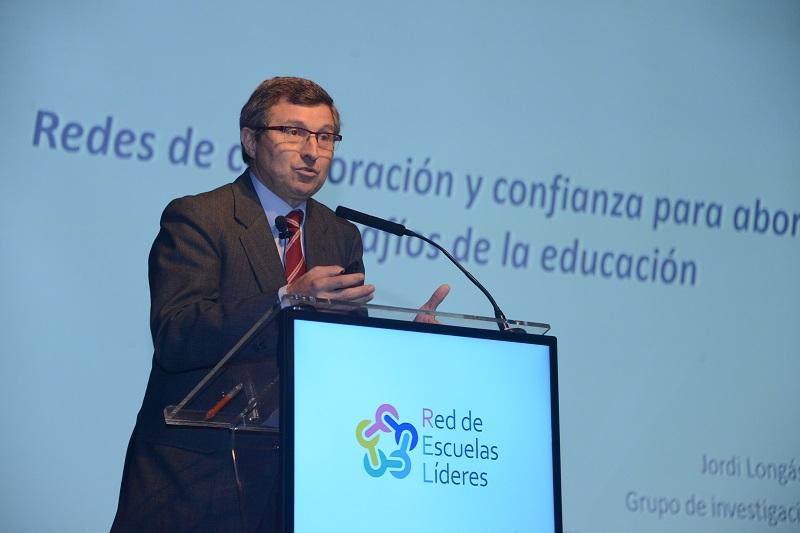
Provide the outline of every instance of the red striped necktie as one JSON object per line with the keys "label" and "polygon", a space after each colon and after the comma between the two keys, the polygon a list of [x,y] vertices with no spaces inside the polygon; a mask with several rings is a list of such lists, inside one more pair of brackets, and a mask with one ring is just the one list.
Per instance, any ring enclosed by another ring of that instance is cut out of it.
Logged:
{"label": "red striped necktie", "polygon": [[292,235],[286,248],[285,255],[285,272],[288,284],[291,284],[293,281],[306,272],[305,262],[302,251],[301,238],[301,232],[300,230],[304,214],[302,210],[293,210],[286,217],[288,227],[291,231]]}

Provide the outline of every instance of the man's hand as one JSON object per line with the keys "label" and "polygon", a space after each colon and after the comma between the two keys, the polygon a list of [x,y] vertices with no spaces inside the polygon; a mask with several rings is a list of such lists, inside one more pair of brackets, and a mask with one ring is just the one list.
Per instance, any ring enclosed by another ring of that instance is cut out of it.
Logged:
{"label": "man's hand", "polygon": [[287,286],[286,294],[291,294],[346,301],[357,303],[366,303],[373,298],[375,287],[370,284],[364,284],[364,273],[343,274],[345,269],[337,265],[314,267]]}
{"label": "man's hand", "polygon": [[[450,292],[450,287],[446,283],[438,287],[431,296],[420,308],[420,310],[427,311],[436,311],[436,310]],[[423,313],[421,313],[416,315],[415,322],[431,323],[435,324],[439,323],[435,316]]]}

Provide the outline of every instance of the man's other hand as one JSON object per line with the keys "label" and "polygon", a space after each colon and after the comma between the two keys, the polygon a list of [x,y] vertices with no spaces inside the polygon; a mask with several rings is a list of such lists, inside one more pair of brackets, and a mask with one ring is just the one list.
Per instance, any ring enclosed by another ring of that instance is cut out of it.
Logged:
{"label": "man's other hand", "polygon": [[[420,310],[427,311],[435,311],[444,300],[450,291],[449,285],[443,284],[438,287],[431,296],[420,308]],[[435,324],[439,323],[435,316],[423,313],[421,313],[416,315],[415,322],[431,323]]]}
{"label": "man's other hand", "polygon": [[364,273],[344,274],[344,268],[337,265],[329,266],[316,266],[298,278],[287,287],[286,293],[359,303],[366,303],[373,299],[375,287],[370,284],[364,284]]}

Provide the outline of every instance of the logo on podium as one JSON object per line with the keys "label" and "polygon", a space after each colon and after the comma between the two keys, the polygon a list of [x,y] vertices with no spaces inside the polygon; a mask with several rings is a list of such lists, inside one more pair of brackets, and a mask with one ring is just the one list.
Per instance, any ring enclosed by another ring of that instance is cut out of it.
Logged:
{"label": "logo on podium", "polygon": [[397,409],[390,404],[382,404],[376,410],[374,420],[368,419],[361,420],[356,427],[356,438],[360,446],[366,449],[363,461],[363,465],[366,473],[373,477],[382,477],[387,471],[396,478],[401,479],[407,477],[411,469],[411,461],[408,453],[418,445],[418,432],[412,424],[407,422],[401,422]]}

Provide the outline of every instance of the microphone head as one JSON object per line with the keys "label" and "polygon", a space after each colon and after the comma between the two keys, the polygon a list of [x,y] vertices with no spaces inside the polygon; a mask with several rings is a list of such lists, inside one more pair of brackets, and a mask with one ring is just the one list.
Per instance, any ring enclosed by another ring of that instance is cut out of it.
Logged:
{"label": "microphone head", "polygon": [[413,233],[406,229],[403,225],[360,212],[343,206],[338,206],[335,211],[336,215],[342,218],[387,232],[399,236],[410,235]]}

